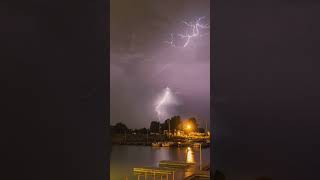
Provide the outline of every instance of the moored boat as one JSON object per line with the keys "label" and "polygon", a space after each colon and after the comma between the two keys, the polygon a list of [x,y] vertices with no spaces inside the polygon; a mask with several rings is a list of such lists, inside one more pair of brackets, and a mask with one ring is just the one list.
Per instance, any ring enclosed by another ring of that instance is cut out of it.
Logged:
{"label": "moored boat", "polygon": [[200,143],[195,143],[194,142],[193,147],[199,148],[202,144]]}
{"label": "moored boat", "polygon": [[162,147],[170,147],[174,145],[174,142],[164,142],[163,144],[162,142]]}
{"label": "moored boat", "polygon": [[154,142],[153,144],[152,142],[152,147],[161,147],[162,143],[161,145],[161,142]]}

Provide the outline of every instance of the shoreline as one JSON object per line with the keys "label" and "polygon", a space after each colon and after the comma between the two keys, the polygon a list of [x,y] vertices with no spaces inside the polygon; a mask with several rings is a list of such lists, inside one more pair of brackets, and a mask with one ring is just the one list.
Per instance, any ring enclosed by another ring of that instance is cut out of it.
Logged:
{"label": "shoreline", "polygon": [[[195,147],[195,143],[197,145],[201,144],[202,148],[209,148],[211,144],[203,142],[201,143],[197,142],[193,142],[180,144],[176,142],[169,141],[165,141],[163,142],[156,142],[159,143],[162,145],[152,146],[154,145],[150,142],[116,142],[118,143],[114,142],[113,141],[112,145],[116,145],[123,146],[127,145],[128,146],[143,146],[160,147]],[[171,145],[169,146],[163,146],[162,144],[164,143],[169,143],[167,142],[171,142]]]}

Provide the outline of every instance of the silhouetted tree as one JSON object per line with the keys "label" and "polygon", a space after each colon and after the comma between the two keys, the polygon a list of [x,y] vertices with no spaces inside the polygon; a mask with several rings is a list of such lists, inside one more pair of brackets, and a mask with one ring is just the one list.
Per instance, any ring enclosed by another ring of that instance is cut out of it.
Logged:
{"label": "silhouetted tree", "polygon": [[198,131],[198,124],[196,118],[192,117],[188,119],[193,125],[195,131]]}
{"label": "silhouetted tree", "polygon": [[117,123],[113,128],[114,132],[117,133],[127,133],[128,131],[128,129],[126,125],[122,123]]}
{"label": "silhouetted tree", "polygon": [[168,120],[164,120],[166,121],[160,124],[161,133],[162,132],[165,130],[168,130],[168,123],[169,119],[166,119]]}
{"label": "silhouetted tree", "polygon": [[148,132],[149,131],[145,128],[141,128],[143,129],[139,129],[136,131],[140,134],[147,134]]}
{"label": "silhouetted tree", "polygon": [[198,132],[203,133],[205,133],[205,129],[203,128],[198,128]]}
{"label": "silhouetted tree", "polygon": [[160,122],[152,121],[150,125],[150,132],[155,133],[159,133],[160,127]]}
{"label": "silhouetted tree", "polygon": [[181,124],[181,120],[180,116],[173,116],[170,120],[170,127],[173,131],[174,129],[179,130],[180,128],[179,124],[180,125]]}
{"label": "silhouetted tree", "polygon": [[165,122],[160,125],[161,127],[162,132],[164,130],[169,130],[169,121],[170,123],[170,129],[172,132],[175,128],[176,130],[180,129],[181,119],[181,117],[179,116],[174,116],[169,119],[165,120]]}

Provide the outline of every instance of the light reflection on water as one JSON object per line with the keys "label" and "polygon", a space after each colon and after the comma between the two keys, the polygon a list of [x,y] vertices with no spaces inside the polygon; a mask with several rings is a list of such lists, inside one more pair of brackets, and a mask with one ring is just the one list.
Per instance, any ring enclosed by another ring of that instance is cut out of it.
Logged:
{"label": "light reflection on water", "polygon": [[[169,148],[161,147],[139,146],[120,146],[116,145],[112,147],[110,166],[110,170],[111,180],[124,180],[127,175],[129,180],[133,179],[137,179],[137,177],[134,177],[131,170],[135,167],[158,167],[159,161],[164,160],[183,161],[199,163],[199,149],[190,148],[189,151],[186,147],[182,148]],[[210,159],[210,149],[202,149],[202,159],[204,163],[209,163]]]}
{"label": "light reflection on water", "polygon": [[186,162],[190,163],[194,163],[195,162],[194,157],[194,153],[190,147],[189,147],[185,150],[187,151],[187,155]]}

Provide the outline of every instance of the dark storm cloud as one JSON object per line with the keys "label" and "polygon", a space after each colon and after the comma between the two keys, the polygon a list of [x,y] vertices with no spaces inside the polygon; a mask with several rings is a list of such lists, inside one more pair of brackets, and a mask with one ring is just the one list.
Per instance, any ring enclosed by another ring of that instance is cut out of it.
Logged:
{"label": "dark storm cloud", "polygon": [[173,91],[179,103],[176,107],[172,109],[172,115],[178,114],[184,117],[189,116],[195,116],[199,118],[209,120],[210,116],[210,110],[209,106],[210,100],[209,96],[210,92],[210,56],[209,35],[196,39],[193,43],[194,46],[176,50],[163,42],[170,40],[170,33],[184,33],[185,28],[182,23],[183,20],[190,21],[202,16],[207,16],[206,22],[209,22],[209,0],[199,1],[159,1],[141,0],[137,1],[125,0],[115,0],[111,2],[111,54],[111,64],[110,68],[111,74],[111,124],[122,121],[132,128],[136,128],[148,126],[151,120],[158,120],[154,110],[156,101],[159,96],[167,85]]}

